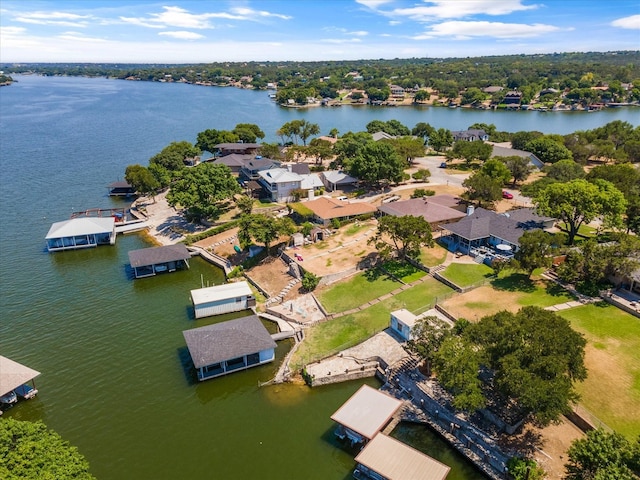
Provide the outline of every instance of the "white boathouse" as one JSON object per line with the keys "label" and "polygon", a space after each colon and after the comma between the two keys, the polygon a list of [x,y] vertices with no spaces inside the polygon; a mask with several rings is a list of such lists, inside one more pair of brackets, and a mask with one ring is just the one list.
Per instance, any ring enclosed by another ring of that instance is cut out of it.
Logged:
{"label": "white boathouse", "polygon": [[256,302],[255,298],[247,282],[243,281],[231,283],[210,287],[190,291],[196,319],[200,318],[244,310],[255,306]]}
{"label": "white boathouse", "polygon": [[41,373],[1,355],[0,356],[0,407],[10,405],[16,402],[18,398],[29,399],[35,396],[39,392],[35,389],[34,378]]}
{"label": "white boathouse", "polygon": [[50,228],[46,238],[48,252],[95,247],[98,245],[114,245],[116,240],[115,218],[111,217],[78,217],[63,221],[54,223]]}

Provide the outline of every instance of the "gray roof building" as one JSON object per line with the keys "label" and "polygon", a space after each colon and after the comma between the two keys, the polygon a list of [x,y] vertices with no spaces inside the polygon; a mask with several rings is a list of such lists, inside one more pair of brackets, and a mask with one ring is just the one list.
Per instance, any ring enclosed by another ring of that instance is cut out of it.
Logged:
{"label": "gray roof building", "polygon": [[383,204],[377,209],[384,214],[400,217],[405,216],[423,217],[429,224],[445,223],[457,220],[465,217],[465,213],[449,206],[452,204],[451,198],[456,197],[447,196],[440,202],[437,195],[433,197],[417,198],[407,200]]}

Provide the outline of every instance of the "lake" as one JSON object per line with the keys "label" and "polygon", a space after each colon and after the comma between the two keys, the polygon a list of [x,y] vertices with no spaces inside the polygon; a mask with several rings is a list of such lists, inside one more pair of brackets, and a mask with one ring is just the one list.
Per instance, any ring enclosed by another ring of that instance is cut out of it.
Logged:
{"label": "lake", "polygon": [[[195,141],[197,133],[209,128],[230,129],[237,123],[256,123],[265,131],[268,141],[277,141],[275,131],[284,123],[298,117],[319,124],[324,135],[334,127],[342,132],[362,130],[371,119],[397,119],[410,127],[423,120],[438,128],[463,129],[476,122],[494,123],[499,130],[534,130],[562,133],[593,128],[618,119],[638,125],[637,109],[613,109],[591,113],[492,112],[455,109],[353,107],[297,109],[282,109],[268,99],[267,93],[225,88],[84,78],[16,76],[18,83],[0,89],[0,201],[3,217],[0,233],[0,354],[43,372],[36,380],[39,396],[4,413],[17,419],[42,420],[85,454],[98,479],[253,478],[348,479],[354,466],[353,455],[335,442],[329,417],[363,382],[353,382],[314,389],[290,385],[258,388],[258,382],[271,379],[278,362],[204,383],[196,383],[187,368],[183,330],[212,323],[221,319],[192,319],[188,290],[225,281],[219,270],[196,258],[188,271],[136,281],[126,278],[127,251],[148,246],[141,235],[120,236],[115,247],[46,254],[44,238],[52,222],[68,219],[71,212],[96,207],[127,206],[126,202],[107,197],[106,184],[123,177],[127,164],[142,164],[172,141]],[[420,427],[405,425],[395,434],[454,467],[449,480],[473,479],[480,476],[432,433]],[[291,345],[285,341],[278,345],[277,358],[281,360]]]}

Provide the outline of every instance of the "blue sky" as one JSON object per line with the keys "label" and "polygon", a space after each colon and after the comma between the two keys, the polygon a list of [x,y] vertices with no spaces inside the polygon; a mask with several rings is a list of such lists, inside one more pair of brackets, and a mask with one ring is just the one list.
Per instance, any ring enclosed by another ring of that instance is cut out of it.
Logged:
{"label": "blue sky", "polygon": [[192,63],[226,61],[340,60],[382,58],[453,57],[586,51],[640,50],[640,1],[550,0],[236,0],[170,0],[157,2],[146,0],[2,0],[0,4],[0,62],[141,62]]}

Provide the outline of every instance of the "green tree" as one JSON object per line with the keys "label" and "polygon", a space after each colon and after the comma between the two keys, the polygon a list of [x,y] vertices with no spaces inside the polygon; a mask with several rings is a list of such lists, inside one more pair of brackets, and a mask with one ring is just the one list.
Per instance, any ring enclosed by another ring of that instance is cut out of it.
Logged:
{"label": "green tree", "polygon": [[511,142],[513,148],[519,150],[526,150],[526,145],[531,141],[537,138],[545,136],[542,132],[534,131],[518,131],[513,134]]}
{"label": "green tree", "polygon": [[327,160],[333,157],[333,146],[331,142],[327,140],[319,138],[314,138],[310,143],[306,153],[310,156],[315,157],[317,165],[322,165],[323,161]]}
{"label": "green tree", "polygon": [[252,240],[258,243],[264,244],[268,255],[271,243],[282,235],[290,235],[294,233],[296,229],[293,221],[288,217],[276,218],[261,214],[250,214],[241,216],[239,228],[238,237],[242,245],[246,246],[250,244]]}
{"label": "green tree", "polygon": [[526,144],[524,150],[534,154],[544,163],[555,163],[561,160],[569,159],[573,159],[571,151],[566,148],[562,142],[559,142],[548,136],[543,136],[530,141]]}
{"label": "green tree", "polygon": [[317,286],[321,278],[310,272],[305,272],[301,281],[302,289],[306,292],[310,292],[314,290]]}
{"label": "green tree", "polygon": [[423,182],[428,182],[431,175],[431,172],[427,169],[418,169],[417,171],[412,174],[412,178],[418,181]]}
{"label": "green tree", "polygon": [[425,90],[420,90],[415,93],[415,94],[413,99],[414,103],[425,102],[423,101],[429,100],[430,96],[429,92]]}
{"label": "green tree", "polygon": [[187,217],[191,220],[198,221],[205,219],[216,220],[222,212],[221,202],[229,199],[241,190],[239,184],[226,165],[211,163],[203,163],[193,168],[185,169],[178,175],[167,195],[167,200],[170,206],[180,206],[186,210]]}
{"label": "green tree", "polygon": [[450,130],[441,128],[431,133],[429,140],[429,146],[433,148],[437,152],[441,152],[444,148],[449,147],[453,144],[453,136]]}
{"label": "green tree", "polygon": [[568,182],[572,180],[584,178],[585,176],[584,168],[573,160],[565,159],[566,160],[561,160],[545,168],[548,177],[559,182]]}
{"label": "green tree", "polygon": [[416,157],[423,157],[425,154],[425,150],[423,142],[421,139],[408,136],[402,136],[388,141],[394,148],[399,155],[407,160],[407,163],[411,164]]}
{"label": "green tree", "polygon": [[279,145],[276,143],[262,143],[259,149],[260,155],[264,157],[276,160],[281,160],[283,156],[280,149]]}
{"label": "green tree", "polygon": [[127,166],[125,172],[125,180],[139,193],[146,196],[151,195],[155,201],[155,195],[160,186],[159,182],[157,180],[149,170],[148,168],[137,164]]}
{"label": "green tree", "polygon": [[565,183],[552,183],[538,193],[533,200],[541,214],[557,218],[566,223],[568,230],[568,245],[573,245],[575,237],[581,225],[590,222],[599,216],[609,217],[611,223],[616,223],[616,219],[625,211],[626,205],[623,194],[609,183],[610,187],[597,186],[582,179],[578,179]]}
{"label": "green tree", "polygon": [[430,224],[421,216],[414,217],[409,215],[401,217],[387,215],[380,218],[376,234],[367,242],[375,244],[378,251],[383,258],[389,258],[394,251],[402,261],[408,256],[416,257],[419,253],[422,246],[432,246],[433,242]]}
{"label": "green tree", "polygon": [[372,185],[377,185],[388,182],[397,183],[403,179],[404,167],[406,163],[396,152],[394,148],[388,143],[371,141],[364,145],[356,156],[350,161],[345,166],[349,174],[359,179]]}
{"label": "green tree", "polygon": [[427,145],[429,141],[430,136],[436,131],[430,124],[423,122],[418,122],[411,131],[411,135],[419,137],[423,139],[425,145]]}
{"label": "green tree", "polygon": [[453,405],[460,410],[472,412],[485,406],[486,401],[482,391],[482,383],[479,377],[479,373],[482,356],[481,352],[470,343],[466,338],[458,336],[447,336],[433,355],[433,366],[439,381],[454,396]]}
{"label": "green tree", "polygon": [[516,188],[517,182],[522,182],[528,178],[533,169],[532,165],[530,163],[529,158],[522,157],[515,155],[517,156],[509,156],[501,158],[502,161],[510,173],[513,180],[512,183],[512,188]]}
{"label": "green tree", "polygon": [[612,183],[616,188],[622,192],[627,202],[625,225],[627,232],[633,232],[640,235],[640,171],[629,164],[617,164],[615,165],[604,165],[598,166],[591,170],[587,176],[587,180],[593,182],[598,179],[606,180]]}
{"label": "green tree", "polygon": [[184,160],[199,156],[201,152],[199,148],[186,141],[180,141],[178,142],[173,142],[166,147],[159,153],[154,156],[149,160],[150,164],[157,164],[172,172],[182,170],[185,166]]}
{"label": "green tree", "polygon": [[464,91],[461,97],[461,104],[466,105],[479,104],[488,98],[488,95],[480,90],[479,88],[475,87],[470,87]]}
{"label": "green tree", "polygon": [[507,464],[509,475],[515,480],[543,480],[545,477],[545,473],[544,469],[537,465],[535,461],[531,459],[524,459],[513,457],[507,462]]}
{"label": "green tree", "polygon": [[517,314],[503,311],[491,316],[484,317],[476,324],[469,325],[463,334],[478,348],[482,348],[485,355],[486,365],[494,374],[495,384],[499,392],[520,406],[538,425],[546,425],[557,420],[560,416],[571,411],[571,406],[578,398],[574,383],[585,379],[588,373],[584,365],[584,349],[586,342],[582,335],[574,331],[567,320],[541,307],[523,307]]}
{"label": "green tree", "polygon": [[230,131],[212,129],[208,129],[197,134],[197,140],[195,145],[198,149],[212,153],[212,154],[216,152],[216,145],[223,143],[236,143],[240,139],[238,135]]}
{"label": "green tree", "polygon": [[497,181],[502,185],[508,182],[512,176],[511,173],[505,164],[501,161],[495,158],[488,160],[482,165],[480,172],[484,173]]}
{"label": "green tree", "polygon": [[17,420],[9,417],[0,421],[0,478],[7,480],[32,479],[49,479],[64,480],[71,479],[94,480],[89,471],[89,464],[77,449],[61,438],[56,432],[48,429],[41,421],[33,422]]}
{"label": "green tree", "polygon": [[411,338],[407,343],[407,349],[425,361],[427,373],[430,375],[433,358],[445,339],[451,334],[451,327],[446,322],[439,318],[434,316],[427,316],[417,321],[411,331]]}
{"label": "green tree", "polygon": [[239,140],[245,143],[255,143],[259,137],[262,140],[265,136],[264,132],[260,129],[258,125],[254,124],[246,123],[240,123],[235,126],[232,132],[233,133],[238,136]]}
{"label": "green tree", "polygon": [[[628,440],[622,435],[616,432],[608,433],[600,429],[588,431],[585,437],[574,440],[567,452],[568,461],[565,465],[566,473],[566,479],[571,480],[598,479],[633,480],[637,478],[633,473],[631,468],[640,464],[639,451],[634,449]],[[640,444],[640,436],[637,443]]]}
{"label": "green tree", "polygon": [[519,248],[514,257],[517,262],[517,266],[531,277],[534,270],[538,268],[547,268],[551,267],[552,261],[552,248],[559,242],[554,236],[542,230],[530,230],[523,233],[519,240]]}
{"label": "green tree", "polygon": [[314,123],[310,123],[305,120],[299,120],[300,129],[299,136],[302,140],[304,145],[306,146],[307,140],[310,136],[319,134],[320,130],[319,125]]}
{"label": "green tree", "polygon": [[236,204],[242,215],[246,215],[251,214],[255,200],[247,195],[240,195],[234,199]]}
{"label": "green tree", "polygon": [[481,207],[485,206],[490,207],[502,197],[502,184],[497,180],[482,172],[477,172],[464,180],[463,185],[466,189],[462,196],[466,200],[477,203]]}

